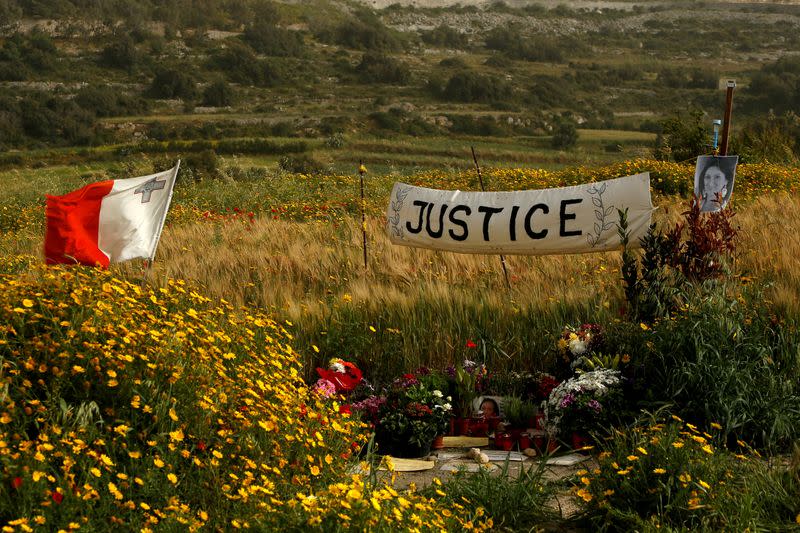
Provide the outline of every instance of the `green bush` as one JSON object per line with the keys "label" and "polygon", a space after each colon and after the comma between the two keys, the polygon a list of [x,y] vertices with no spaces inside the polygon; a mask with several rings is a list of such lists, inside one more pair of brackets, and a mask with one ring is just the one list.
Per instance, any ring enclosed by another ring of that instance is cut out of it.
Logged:
{"label": "green bush", "polygon": [[548,482],[545,476],[545,462],[541,461],[534,465],[522,467],[518,475],[511,474],[507,460],[499,473],[494,473],[487,469],[481,469],[474,473],[458,472],[442,484],[435,483],[422,492],[430,497],[437,497],[440,493],[444,493],[443,502],[458,502],[469,501],[473,506],[483,508],[492,519],[497,530],[502,531],[533,531],[543,524],[554,519],[556,514],[548,503],[556,489],[553,482]]}
{"label": "green bush", "polygon": [[440,25],[432,30],[420,32],[421,40],[427,44],[443,48],[460,49],[466,49],[469,45],[469,37],[464,33],[445,25]]}
{"label": "green bush", "polygon": [[218,107],[224,107],[231,106],[235,100],[235,91],[228,83],[223,80],[217,80],[205,88],[203,92],[202,104],[207,106]]}
{"label": "green bush", "polygon": [[229,41],[226,47],[215,53],[208,62],[210,68],[224,72],[231,81],[238,83],[263,87],[273,86],[279,83],[282,77],[277,70],[270,62],[258,58],[250,47],[238,41]]}
{"label": "green bush", "polygon": [[511,96],[512,92],[511,86],[506,81],[472,72],[459,72],[450,77],[442,92],[442,97],[448,100],[476,103],[487,103],[507,99]]}
{"label": "green bush", "polygon": [[140,60],[140,56],[133,39],[129,34],[122,34],[114,37],[111,43],[104,47],[100,54],[99,63],[104,66],[132,72],[134,68]]}
{"label": "green bush", "polygon": [[677,113],[662,121],[663,139],[663,144],[656,158],[666,160],[671,158],[676,162],[688,161],[706,152],[707,146],[710,142],[709,134],[703,119],[703,111],[693,110],[687,114]]}
{"label": "green bush", "polygon": [[370,51],[364,54],[360,63],[356,68],[356,72],[363,83],[407,84],[410,79],[410,70],[405,64],[383,53]]}
{"label": "green bush", "polygon": [[280,159],[279,164],[280,169],[284,171],[296,174],[312,175],[316,174],[320,174],[325,171],[325,166],[319,161],[311,155],[302,154],[300,155],[292,155],[286,156]]}
{"label": "green bush", "polygon": [[153,79],[147,92],[148,96],[155,98],[162,98],[166,99],[177,98],[187,100],[195,98],[197,94],[196,82],[186,69],[163,68],[158,70]]}
{"label": "green bush", "polygon": [[269,21],[259,21],[247,26],[242,36],[243,40],[258,53],[271,56],[296,57],[302,56],[305,52],[305,48],[303,36],[300,32],[294,31],[279,27]]}
{"label": "green bush", "polygon": [[613,437],[602,445],[598,468],[591,472],[584,470],[578,472],[573,493],[586,503],[586,510],[579,520],[591,530],[611,531],[652,530],[663,528],[669,530],[743,531],[748,530],[790,530],[800,509],[800,472],[796,465],[788,468],[770,468],[755,455],[744,450],[737,455],[722,448],[716,429],[708,428],[711,434],[674,416],[666,421],[653,418],[625,431],[615,432]]}
{"label": "green bush", "polygon": [[771,449],[787,449],[800,433],[800,358],[796,349],[798,335],[795,326],[782,323],[761,306],[762,298],[759,294],[744,294],[736,299],[727,297],[724,287],[688,301],[683,311],[653,327],[652,332],[643,332],[648,338],[651,351],[645,354],[643,379],[651,389],[650,401],[656,404],[674,403],[679,414],[691,421],[714,421],[721,424],[723,438],[744,440],[755,446]]}
{"label": "green bush", "polygon": [[149,107],[148,102],[140,97],[132,97],[111,86],[99,84],[100,85],[90,85],[83,88],[75,95],[74,101],[82,108],[100,117],[120,116],[141,114],[147,111]]}
{"label": "green bush", "polygon": [[563,120],[555,127],[551,141],[551,147],[558,150],[567,150],[574,147],[577,143],[578,139],[578,133],[576,125],[573,121]]}

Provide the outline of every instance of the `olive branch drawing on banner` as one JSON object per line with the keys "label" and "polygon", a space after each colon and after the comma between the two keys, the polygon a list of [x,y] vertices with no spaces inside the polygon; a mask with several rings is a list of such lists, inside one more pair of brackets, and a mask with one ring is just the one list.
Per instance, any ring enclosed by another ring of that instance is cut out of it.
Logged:
{"label": "olive branch drawing on banner", "polygon": [[396,196],[396,200],[392,201],[390,205],[390,208],[394,215],[387,218],[391,226],[393,235],[402,239],[403,237],[403,230],[400,226],[400,215],[399,213],[402,208],[405,199],[412,187],[401,188],[403,187],[397,189]]}
{"label": "olive branch drawing on banner", "polygon": [[607,220],[609,216],[614,212],[614,206],[605,207],[602,196],[606,192],[607,184],[603,183],[599,186],[594,184],[586,190],[591,195],[592,202],[595,207],[595,216],[597,220],[593,226],[595,234],[589,233],[587,236],[587,241],[591,247],[595,247],[598,243],[603,232],[613,228],[616,223]]}

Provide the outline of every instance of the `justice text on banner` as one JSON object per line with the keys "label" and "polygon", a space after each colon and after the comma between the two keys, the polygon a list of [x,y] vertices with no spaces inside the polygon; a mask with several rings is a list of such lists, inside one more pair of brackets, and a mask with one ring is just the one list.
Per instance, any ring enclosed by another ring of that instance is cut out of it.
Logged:
{"label": "justice text on banner", "polygon": [[618,232],[619,210],[627,210],[629,241],[634,247],[646,233],[651,223],[652,207],[649,172],[635,175],[569,187],[537,190],[490,192],[473,192],[438,190],[397,183],[393,187],[387,213],[387,230],[392,243],[402,245],[462,253],[535,255],[587,253],[620,249],[620,241]]}

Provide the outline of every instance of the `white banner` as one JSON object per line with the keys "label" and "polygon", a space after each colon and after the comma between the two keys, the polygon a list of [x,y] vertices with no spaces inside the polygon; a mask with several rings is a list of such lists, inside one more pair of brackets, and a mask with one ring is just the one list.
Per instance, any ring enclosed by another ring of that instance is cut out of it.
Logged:
{"label": "white banner", "polygon": [[639,239],[645,235],[651,222],[652,204],[650,196],[650,173],[636,175],[576,186],[552,189],[505,192],[470,192],[435,190],[395,182],[387,213],[390,241],[395,244],[464,253],[545,255],[596,252],[619,249],[620,242],[617,230],[618,211],[627,209],[631,246],[638,246]]}

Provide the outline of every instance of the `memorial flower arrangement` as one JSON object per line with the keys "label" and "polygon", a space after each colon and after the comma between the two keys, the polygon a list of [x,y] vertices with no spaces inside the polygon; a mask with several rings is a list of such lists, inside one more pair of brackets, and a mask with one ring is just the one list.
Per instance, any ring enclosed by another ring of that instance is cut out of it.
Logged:
{"label": "memorial flower arrangement", "polygon": [[579,366],[589,357],[599,349],[602,344],[602,329],[600,325],[596,324],[583,324],[577,328],[570,326],[565,327],[557,342],[557,346],[561,360],[572,371]]}
{"label": "memorial flower arrangement", "polygon": [[484,380],[487,378],[488,372],[485,365],[476,362],[466,358],[461,364],[453,367],[449,367],[446,372],[452,381],[455,393],[458,403],[458,415],[464,418],[468,418],[472,416],[472,403],[475,397],[482,391]]}
{"label": "memorial flower arrangement", "polygon": [[[316,368],[316,371],[320,378],[315,385],[314,389],[319,393],[326,397],[330,397],[337,393],[346,395],[357,387],[362,382],[363,376],[362,372],[355,364],[345,361],[340,358],[334,358],[329,361],[328,369]],[[331,387],[333,387],[333,391],[331,393]]]}
{"label": "memorial flower arrangement", "polygon": [[425,454],[436,436],[444,434],[449,426],[452,410],[451,398],[438,389],[431,389],[421,382],[412,374],[406,374],[396,379],[382,395],[374,395],[359,402],[354,403],[352,407],[361,414],[363,420],[371,422],[375,429],[375,437],[380,452],[398,456],[420,456]]}
{"label": "memorial flower arrangement", "polygon": [[545,405],[546,430],[553,435],[568,436],[573,432],[585,435],[606,429],[613,418],[617,417],[622,406],[622,377],[618,370],[600,369],[582,373],[563,382],[553,389]]}

